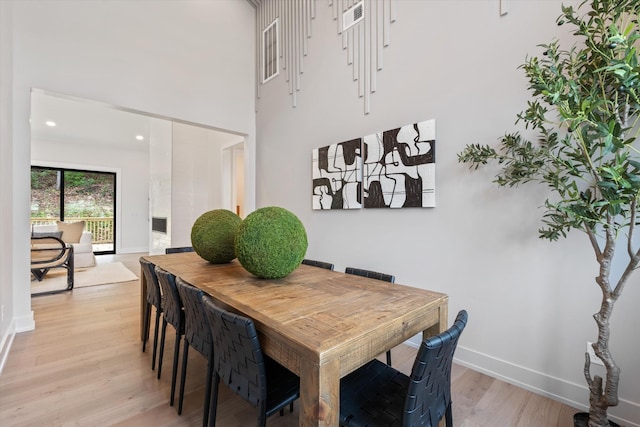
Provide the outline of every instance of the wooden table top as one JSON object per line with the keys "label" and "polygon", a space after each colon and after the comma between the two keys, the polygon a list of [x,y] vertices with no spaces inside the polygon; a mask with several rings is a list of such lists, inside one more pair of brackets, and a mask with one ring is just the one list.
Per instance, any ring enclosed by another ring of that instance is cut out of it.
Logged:
{"label": "wooden table top", "polygon": [[[225,264],[211,264],[192,252],[166,255],[145,256],[144,258],[188,282],[204,290],[226,308],[243,314],[253,319],[261,335],[261,341],[266,352],[296,373],[300,374],[299,364],[294,360],[301,356],[320,365],[334,358],[341,358],[340,377],[354,370],[363,358],[376,356],[381,348],[390,348],[423,331],[426,323],[436,331],[441,327],[443,313],[435,308],[446,308],[448,297],[444,294],[402,285],[389,283],[305,265],[301,265],[289,275],[281,279],[259,279],[249,273],[236,261]],[[371,355],[357,354],[351,364],[346,356],[350,351],[367,352]],[[285,350],[275,347],[286,341],[289,347]],[[289,355],[292,350],[296,353],[296,358]],[[430,321],[425,316],[434,317]]]}

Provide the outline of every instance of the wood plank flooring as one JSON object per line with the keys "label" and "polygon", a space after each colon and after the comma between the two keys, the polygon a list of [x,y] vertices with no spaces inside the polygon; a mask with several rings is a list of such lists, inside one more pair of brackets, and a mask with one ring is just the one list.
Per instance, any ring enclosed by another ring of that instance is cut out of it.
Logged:
{"label": "wood plank flooring", "polygon": [[[176,407],[169,406],[174,330],[168,327],[162,379],[156,380],[156,371],[151,370],[151,344],[143,354],[139,337],[139,285],[136,281],[76,289],[69,293],[32,298],[32,306],[35,314],[36,331],[17,334],[0,379],[0,427],[35,426],[202,426],[202,409],[206,363],[196,351],[190,351],[183,414],[178,417]],[[454,425],[464,427],[570,427],[575,409],[455,364],[452,375]],[[255,410],[221,385],[217,425],[223,427],[255,426]],[[393,349],[393,364],[408,374],[417,350],[403,345]],[[271,417],[267,424],[272,427],[297,427],[299,405],[295,404],[294,413]],[[138,254],[112,256],[101,256],[99,262],[120,261],[139,276]]]}

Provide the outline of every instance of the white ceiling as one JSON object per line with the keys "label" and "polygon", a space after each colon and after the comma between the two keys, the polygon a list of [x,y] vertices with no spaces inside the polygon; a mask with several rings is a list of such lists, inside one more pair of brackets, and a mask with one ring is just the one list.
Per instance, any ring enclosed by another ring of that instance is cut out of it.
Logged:
{"label": "white ceiling", "polygon": [[[31,134],[32,140],[95,144],[107,144],[125,148],[132,148],[148,142],[150,122],[150,117],[144,115],[132,113],[109,107],[96,102],[75,100],[34,91],[32,95],[31,116]],[[45,124],[49,120],[56,123],[56,127],[50,127]],[[136,134],[144,137],[143,142],[136,140]]]}
{"label": "white ceiling", "polygon": [[[31,135],[32,141],[48,141],[108,145],[124,149],[138,149],[145,148],[148,143],[151,117],[142,113],[138,114],[89,100],[80,100],[46,93],[36,90],[32,91],[31,120]],[[210,131],[215,141],[222,143],[242,141],[243,137],[202,126]],[[46,121],[52,121],[56,123],[55,127],[46,126]],[[136,140],[136,134],[144,137],[143,141]]]}

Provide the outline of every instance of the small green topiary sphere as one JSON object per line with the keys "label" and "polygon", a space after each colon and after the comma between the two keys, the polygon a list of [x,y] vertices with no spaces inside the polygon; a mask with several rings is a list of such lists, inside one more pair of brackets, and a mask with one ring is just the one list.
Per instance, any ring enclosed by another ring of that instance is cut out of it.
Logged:
{"label": "small green topiary sphere", "polygon": [[277,207],[266,207],[256,210],[247,216],[238,229],[235,240],[236,253],[239,261],[244,268],[257,277],[271,279],[284,277],[290,273],[299,266],[305,255],[308,245],[306,232],[302,223],[294,214],[283,208]]}
{"label": "small green topiary sphere", "polygon": [[236,257],[234,241],[237,230],[242,221],[240,217],[231,211],[224,209],[216,209],[204,213],[194,222],[191,232],[191,240],[194,250],[199,256],[208,261],[215,264],[226,263],[231,261]]}

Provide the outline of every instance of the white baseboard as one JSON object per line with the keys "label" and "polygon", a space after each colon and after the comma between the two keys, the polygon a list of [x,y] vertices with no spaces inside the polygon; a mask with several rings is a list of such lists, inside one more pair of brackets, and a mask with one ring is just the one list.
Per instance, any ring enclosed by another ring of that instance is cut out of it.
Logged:
{"label": "white baseboard", "polygon": [[18,333],[35,330],[35,322],[34,315],[33,311],[30,311],[29,315],[20,317],[14,317],[15,327],[15,332]]}
{"label": "white baseboard", "polygon": [[1,337],[0,344],[0,374],[2,373],[14,339],[16,334],[22,332],[30,331],[35,329],[34,312],[30,311],[29,315],[20,317],[14,317],[11,322],[5,334]]}
{"label": "white baseboard", "polygon": [[1,375],[10,351],[13,340],[15,336],[15,322],[12,321],[10,324],[8,329],[5,335],[3,335],[0,341],[0,375]]}
{"label": "white baseboard", "polygon": [[121,248],[117,250],[117,253],[120,254],[142,253],[148,253],[149,249],[149,247],[141,247],[139,248]]}
{"label": "white baseboard", "polygon": [[[456,350],[455,362],[461,365],[543,396],[547,397],[580,410],[588,410],[587,404],[589,391],[586,385],[577,384],[539,372],[459,346]],[[629,427],[640,427],[640,402],[634,402],[620,398],[618,406],[609,409],[608,414],[610,419],[622,425]],[[415,347],[413,342],[406,343]]]}

